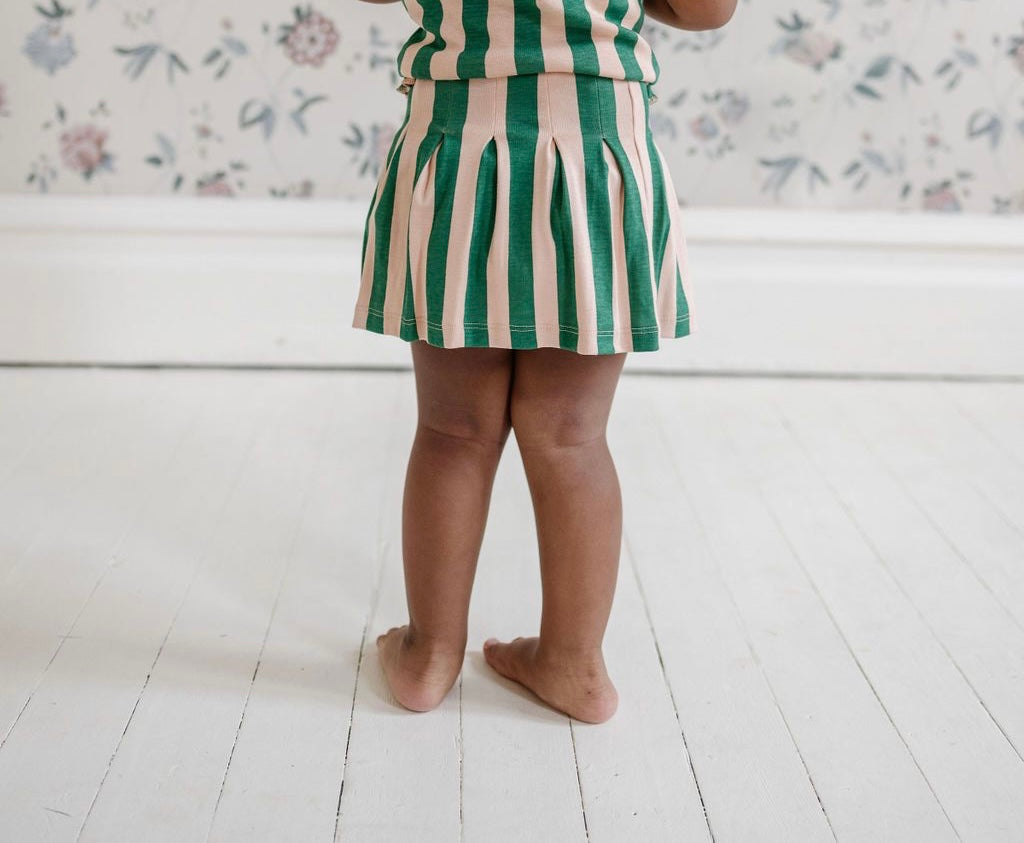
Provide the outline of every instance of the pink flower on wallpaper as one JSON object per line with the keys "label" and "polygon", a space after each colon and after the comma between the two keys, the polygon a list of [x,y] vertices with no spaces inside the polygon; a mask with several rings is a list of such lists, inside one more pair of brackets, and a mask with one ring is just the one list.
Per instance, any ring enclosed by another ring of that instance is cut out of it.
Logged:
{"label": "pink flower on wallpaper", "polygon": [[99,168],[109,166],[110,157],[103,147],[108,135],[106,131],[91,124],[84,124],[69,128],[60,135],[60,151],[62,160],[66,166],[88,178]]}
{"label": "pink flower on wallpaper", "polygon": [[308,12],[299,16],[284,40],[285,50],[291,60],[298,64],[307,64],[318,67],[322,65],[324,59],[334,51],[339,40],[338,32],[331,20],[316,12]]}
{"label": "pink flower on wallpaper", "polygon": [[838,40],[820,32],[804,29],[786,44],[784,50],[785,54],[798,63],[812,67],[816,70],[821,70],[827,60],[838,58],[841,52],[841,45]]}
{"label": "pink flower on wallpaper", "polygon": [[922,205],[923,209],[928,211],[957,212],[961,210],[960,202],[950,187],[946,185],[939,186],[926,190]]}
{"label": "pink flower on wallpaper", "polygon": [[234,192],[226,180],[222,177],[218,176],[208,181],[200,182],[195,193],[199,196],[209,197],[213,196],[226,197],[234,197]]}

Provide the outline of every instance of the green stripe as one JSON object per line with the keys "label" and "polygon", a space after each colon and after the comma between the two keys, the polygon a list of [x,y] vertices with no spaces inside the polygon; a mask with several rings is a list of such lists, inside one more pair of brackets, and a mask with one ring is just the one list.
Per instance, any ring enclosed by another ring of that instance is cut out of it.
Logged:
{"label": "green stripe", "polygon": [[632,165],[618,136],[607,136],[606,140],[619,166],[624,188],[623,233],[629,299],[634,345],[650,335],[642,329],[652,327],[646,322],[655,312],[654,288],[649,282],[651,275],[651,264],[639,186]]}
{"label": "green stripe", "polygon": [[[536,154],[539,131],[538,118],[538,77],[534,75],[519,75],[506,78],[506,127],[510,165],[510,175],[508,251],[508,293],[510,326],[535,325],[534,279],[532,231]],[[514,328],[510,331],[512,348],[537,348],[536,329],[526,331]]]}
{"label": "green stripe", "polygon": [[555,246],[558,304],[559,340],[561,348],[576,351],[579,340],[575,282],[574,243],[570,196],[566,182],[561,156],[556,145],[550,220]]}
{"label": "green stripe", "polygon": [[[601,134],[586,132],[582,139],[585,175],[586,211],[593,265],[598,353],[612,353],[616,350],[610,332],[614,327],[612,296],[613,280],[613,244],[611,232],[611,211],[608,193],[608,167],[603,153],[605,141]],[[581,126],[599,126],[602,118],[597,116],[603,105],[614,114],[614,95],[611,89],[613,79],[592,76],[576,78],[577,99]]]}
{"label": "green stripe", "polygon": [[518,74],[536,72],[536,57],[544,58],[541,43],[540,11],[535,0],[515,0],[514,31],[514,41],[513,54]]}
{"label": "green stripe", "polygon": [[485,73],[485,57],[490,44],[490,39],[487,27],[487,19],[490,0],[463,0],[462,19],[466,46],[457,59],[456,66],[456,73],[459,78],[482,77]]}
{"label": "green stripe", "polygon": [[[374,212],[375,230],[374,256],[372,286],[368,304],[370,311],[367,317],[368,328],[379,332],[383,331],[383,318],[381,314],[383,310],[387,285],[387,270],[389,259],[393,209],[398,166],[391,166],[386,174],[384,188]],[[401,154],[408,136],[406,134],[393,150],[396,161],[400,160]]]}
{"label": "green stripe", "polygon": [[[407,228],[406,241],[404,246],[406,272],[400,333],[402,339],[411,340],[420,339],[416,322],[415,302],[411,271],[411,252],[409,247],[411,238],[419,234]],[[444,136],[436,122],[432,122],[417,149],[415,169],[412,186],[412,194],[415,194],[416,186],[429,159],[434,153]],[[437,120],[439,106],[437,97],[434,106],[434,116]],[[410,205],[402,209],[403,213],[410,214]]]}
{"label": "green stripe", "polygon": [[485,346],[489,344],[487,298],[487,256],[493,233],[497,187],[496,170],[496,140],[492,138],[484,148],[479,164],[475,197],[465,303],[465,323],[474,323],[465,327],[465,346]]}
{"label": "green stripe", "polygon": [[689,333],[689,304],[683,289],[681,271],[677,264],[676,273],[676,323],[675,336],[684,336]]}
{"label": "green stripe", "polygon": [[591,33],[592,23],[585,0],[564,0],[563,5],[566,27],[566,37],[573,59],[573,73],[598,75],[600,71],[597,49],[593,42]]}

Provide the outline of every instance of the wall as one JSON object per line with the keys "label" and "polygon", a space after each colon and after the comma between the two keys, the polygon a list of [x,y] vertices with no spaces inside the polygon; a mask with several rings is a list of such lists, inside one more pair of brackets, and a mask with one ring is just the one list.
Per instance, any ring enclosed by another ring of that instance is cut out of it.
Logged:
{"label": "wall", "polygon": [[[395,85],[394,58],[413,29],[401,4],[380,6],[348,0],[305,5],[259,0],[240,5],[226,0],[37,0],[5,0],[0,16],[0,192],[228,195],[250,197],[367,198],[405,104]],[[642,32],[653,45],[661,67],[651,127],[668,160],[683,204],[1004,213],[1024,212],[1024,11],[1018,2],[975,0],[792,0],[786,4],[742,1],[732,22],[717,32],[685,33],[648,20]]]}

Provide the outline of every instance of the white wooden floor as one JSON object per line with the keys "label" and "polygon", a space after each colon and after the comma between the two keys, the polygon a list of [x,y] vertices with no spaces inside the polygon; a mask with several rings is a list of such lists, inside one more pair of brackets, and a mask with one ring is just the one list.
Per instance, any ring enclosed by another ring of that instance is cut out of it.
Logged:
{"label": "white wooden floor", "polygon": [[499,471],[472,604],[470,647],[460,681],[437,711],[412,715],[388,699],[373,645],[376,634],[406,619],[400,557],[400,492],[415,422],[412,373],[0,369],[0,842],[381,841],[557,842],[740,841],[1022,841],[1024,835],[1024,384],[623,375],[608,434],[623,488],[625,529],[618,590],[606,641],[607,662],[622,699],[616,716],[603,726],[575,723],[489,670],[479,650],[484,638],[536,633],[541,597],[530,501],[513,437]]}

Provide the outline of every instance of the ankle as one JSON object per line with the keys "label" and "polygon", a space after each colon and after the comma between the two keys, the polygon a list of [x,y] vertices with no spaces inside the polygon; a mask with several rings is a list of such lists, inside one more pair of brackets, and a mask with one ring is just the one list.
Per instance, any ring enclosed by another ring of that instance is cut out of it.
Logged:
{"label": "ankle", "polygon": [[406,634],[407,643],[423,656],[431,660],[443,661],[455,657],[463,657],[468,643],[468,637],[457,640],[447,637],[430,636],[418,631],[410,624]]}
{"label": "ankle", "polygon": [[562,671],[586,677],[591,676],[602,676],[606,674],[606,667],[601,647],[567,647],[563,645],[548,645],[544,642],[539,642],[536,652],[536,658],[539,662]]}

